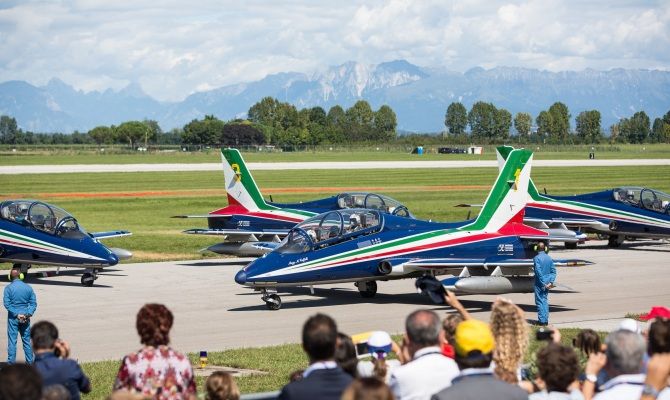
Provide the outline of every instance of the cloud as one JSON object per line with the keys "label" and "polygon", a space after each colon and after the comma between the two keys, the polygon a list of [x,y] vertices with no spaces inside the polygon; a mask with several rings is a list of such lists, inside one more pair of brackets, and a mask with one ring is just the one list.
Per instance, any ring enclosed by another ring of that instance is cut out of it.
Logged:
{"label": "cloud", "polygon": [[170,0],[159,2],[144,0],[87,0],[65,1],[30,0],[4,3],[0,10],[0,80],[20,79],[43,85],[52,77],[58,77],[82,90],[118,89],[132,82],[139,83],[147,93],[162,100],[178,100],[195,91],[262,78],[268,74],[286,71],[309,72],[352,60],[369,64],[402,58],[419,65],[441,67],[462,71],[472,67],[517,66],[554,70],[593,68],[608,69],[617,67],[670,69],[670,41],[670,4],[666,1],[584,1],[536,0],[513,1],[467,0],[450,2],[431,0],[413,0],[317,2],[312,0],[266,1]]}

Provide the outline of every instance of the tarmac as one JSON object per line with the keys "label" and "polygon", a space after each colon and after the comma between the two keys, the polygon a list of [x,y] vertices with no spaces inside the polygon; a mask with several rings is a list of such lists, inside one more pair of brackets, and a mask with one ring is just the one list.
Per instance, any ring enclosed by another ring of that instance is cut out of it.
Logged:
{"label": "tarmac", "polygon": [[[354,169],[391,169],[444,168],[497,167],[497,160],[439,160],[437,161],[370,161],[324,162],[255,162],[247,163],[247,167],[252,171],[269,170],[331,170]],[[221,163],[166,164],[84,164],[62,165],[34,165],[0,166],[0,175],[66,173],[140,172],[221,171]],[[670,159],[598,159],[568,160],[533,160],[534,167],[594,167],[617,166],[649,166],[670,165]]]}
{"label": "tarmac", "polygon": [[[62,270],[60,276],[45,278],[30,277],[28,281],[37,293],[38,307],[32,323],[45,319],[54,322],[58,327],[62,338],[70,343],[73,357],[81,361],[118,359],[141,346],[135,328],[135,315],[143,304],[152,302],[165,303],[174,313],[175,321],[171,334],[172,345],[178,350],[190,352],[299,342],[301,327],[307,317],[318,312],[326,313],[334,317],[341,331],[352,334],[373,330],[385,330],[392,333],[402,333],[405,315],[418,308],[431,308],[441,315],[453,311],[450,307],[431,304],[428,299],[416,293],[413,279],[380,282],[378,295],[371,299],[363,299],[352,284],[340,284],[315,287],[313,296],[308,288],[297,288],[280,291],[283,302],[282,310],[271,311],[266,308],[258,292],[237,285],[232,278],[250,259],[227,258],[172,262],[122,264],[105,270],[92,288],[80,286],[80,269]],[[596,262],[593,266],[559,269],[557,282],[574,290],[554,290],[550,295],[550,321],[558,327],[587,327],[602,330],[614,330],[626,313],[642,313],[657,305],[670,306],[670,243],[657,241],[627,242],[617,249],[609,249],[604,241],[593,241],[575,250],[556,249],[549,253],[555,258],[579,258]],[[463,304],[477,318],[488,321],[493,295],[459,296]],[[530,321],[536,318],[533,294],[505,294],[521,307]],[[4,359],[7,335],[0,335],[0,359]]]}

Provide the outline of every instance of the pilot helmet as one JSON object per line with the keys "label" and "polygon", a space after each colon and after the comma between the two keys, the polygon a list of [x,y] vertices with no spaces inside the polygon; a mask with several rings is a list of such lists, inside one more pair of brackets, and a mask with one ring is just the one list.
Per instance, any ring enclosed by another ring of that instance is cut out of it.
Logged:
{"label": "pilot helmet", "polygon": [[392,343],[390,335],[386,332],[382,331],[374,331],[367,341],[368,350],[371,356],[378,359],[385,358],[391,351]]}
{"label": "pilot helmet", "polygon": [[349,219],[350,223],[350,224],[355,226],[360,225],[360,216],[357,214],[352,214]]}

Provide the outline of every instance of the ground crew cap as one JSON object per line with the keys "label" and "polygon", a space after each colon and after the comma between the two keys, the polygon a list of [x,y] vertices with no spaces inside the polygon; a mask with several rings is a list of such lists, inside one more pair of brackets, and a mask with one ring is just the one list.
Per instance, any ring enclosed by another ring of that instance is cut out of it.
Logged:
{"label": "ground crew cap", "polygon": [[495,347],[495,342],[491,331],[487,323],[473,319],[469,319],[458,324],[454,337],[455,343],[455,348],[458,355],[462,357],[467,357],[472,351],[477,351],[483,354],[491,353]]}

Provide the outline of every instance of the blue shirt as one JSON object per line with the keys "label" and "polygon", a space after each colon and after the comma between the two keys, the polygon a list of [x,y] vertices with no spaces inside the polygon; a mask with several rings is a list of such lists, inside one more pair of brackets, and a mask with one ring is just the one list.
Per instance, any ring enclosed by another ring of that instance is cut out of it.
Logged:
{"label": "blue shirt", "polygon": [[44,387],[51,385],[58,384],[63,385],[70,392],[72,400],[80,400],[80,391],[87,393],[91,391],[90,382],[79,366],[76,361],[69,359],[63,359],[59,358],[52,352],[35,354],[34,366],[42,378]]}
{"label": "blue shirt", "polygon": [[535,283],[544,286],[555,281],[556,277],[556,271],[554,263],[552,259],[548,256],[546,252],[540,251],[533,259],[534,263]]}
{"label": "blue shirt", "polygon": [[37,306],[35,293],[30,286],[19,279],[14,279],[11,283],[4,288],[3,302],[6,309],[8,310],[9,318],[15,319],[19,314],[30,315],[34,314]]}

